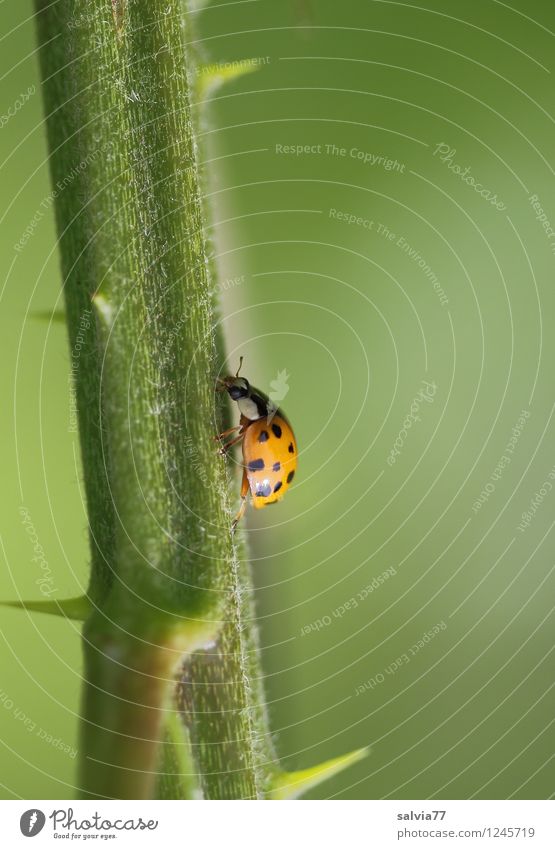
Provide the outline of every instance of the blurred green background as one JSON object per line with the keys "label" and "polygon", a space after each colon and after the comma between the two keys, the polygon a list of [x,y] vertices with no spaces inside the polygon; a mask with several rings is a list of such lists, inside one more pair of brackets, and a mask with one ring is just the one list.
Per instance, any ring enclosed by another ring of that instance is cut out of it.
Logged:
{"label": "blurred green background", "polygon": [[[555,10],[539,0],[414,3],[250,0],[196,10],[187,31],[206,65],[256,58],[258,69],[206,94],[202,147],[222,293],[222,314],[231,368],[245,355],[244,375],[265,390],[277,379],[301,449],[297,481],[279,509],[248,514],[269,710],[279,755],[291,770],[370,744],[372,756],[311,793],[314,798],[545,798],[553,794],[553,514],[555,502],[553,339],[555,240],[538,217],[542,212],[555,229],[552,46]],[[41,578],[56,597],[80,594],[87,582],[87,534],[76,435],[69,432],[68,351],[63,324],[40,316],[60,309],[60,285],[31,2],[0,6],[2,39],[0,155],[1,183],[2,488],[2,599],[39,598]],[[81,661],[78,626],[4,608],[1,614],[0,685],[1,794],[6,798],[71,798],[74,794]],[[14,247],[33,220],[32,234],[19,251]]]}

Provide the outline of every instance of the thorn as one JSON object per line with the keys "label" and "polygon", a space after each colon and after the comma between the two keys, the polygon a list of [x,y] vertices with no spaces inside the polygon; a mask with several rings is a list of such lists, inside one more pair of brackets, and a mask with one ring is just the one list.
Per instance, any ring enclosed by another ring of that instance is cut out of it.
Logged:
{"label": "thorn", "polygon": [[92,611],[92,606],[90,601],[86,595],[66,599],[53,599],[10,601],[0,601],[0,605],[6,607],[10,607],[31,612],[35,612],[44,613],[78,621],[85,621]]}
{"label": "thorn", "polygon": [[307,769],[291,772],[278,772],[271,783],[271,788],[268,794],[268,799],[294,799],[326,780],[366,757],[371,752],[367,746],[342,756],[327,761]]}
{"label": "thorn", "polygon": [[64,310],[55,310],[51,311],[38,311],[31,313],[31,319],[44,322],[51,322],[54,324],[61,324],[65,323],[66,315]]}

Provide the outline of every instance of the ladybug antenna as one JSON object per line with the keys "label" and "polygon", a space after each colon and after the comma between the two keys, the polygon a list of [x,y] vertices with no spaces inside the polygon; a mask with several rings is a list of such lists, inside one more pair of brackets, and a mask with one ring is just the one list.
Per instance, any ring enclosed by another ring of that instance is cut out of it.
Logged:
{"label": "ladybug antenna", "polygon": [[239,376],[240,371],[242,367],[243,360],[243,356],[240,357],[239,366],[235,376],[236,376],[237,379]]}

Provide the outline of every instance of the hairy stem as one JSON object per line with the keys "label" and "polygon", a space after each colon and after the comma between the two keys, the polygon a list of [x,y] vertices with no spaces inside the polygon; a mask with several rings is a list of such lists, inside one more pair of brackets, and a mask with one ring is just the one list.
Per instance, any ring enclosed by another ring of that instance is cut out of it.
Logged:
{"label": "hairy stem", "polygon": [[[228,488],[224,464],[214,449],[214,384],[217,356],[185,57],[182,10],[177,0],[36,0],[40,57],[71,356],[91,538],[90,615],[84,625],[84,683],[79,794],[87,797],[151,798],[160,786],[161,747],[184,744],[165,728],[174,697],[176,675],[185,663],[190,688],[189,711],[184,711],[201,794],[208,798],[253,798],[261,796],[271,757],[260,694],[252,691],[250,680],[259,679],[252,633],[243,630],[242,619],[250,590],[247,577],[239,567],[230,531]],[[174,798],[188,794],[191,776],[178,775],[164,774],[164,795]],[[205,662],[210,652],[217,665]]]}

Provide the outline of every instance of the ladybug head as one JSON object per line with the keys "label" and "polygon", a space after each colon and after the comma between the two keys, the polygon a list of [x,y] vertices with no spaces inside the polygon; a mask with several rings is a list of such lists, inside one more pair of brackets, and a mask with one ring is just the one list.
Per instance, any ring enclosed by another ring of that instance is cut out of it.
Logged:
{"label": "ladybug head", "polygon": [[234,402],[249,396],[250,392],[250,383],[244,378],[228,376],[222,380],[228,393]]}
{"label": "ladybug head", "polygon": [[230,375],[223,378],[218,378],[217,381],[220,387],[228,392],[233,401],[239,401],[240,399],[249,397],[251,391],[249,382],[244,378],[238,376],[242,365],[243,357],[241,357],[238,369],[234,377]]}

